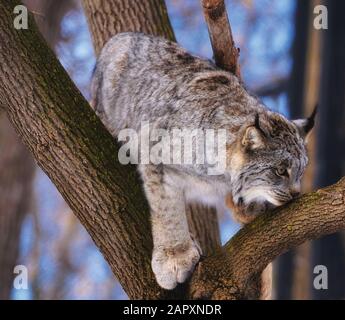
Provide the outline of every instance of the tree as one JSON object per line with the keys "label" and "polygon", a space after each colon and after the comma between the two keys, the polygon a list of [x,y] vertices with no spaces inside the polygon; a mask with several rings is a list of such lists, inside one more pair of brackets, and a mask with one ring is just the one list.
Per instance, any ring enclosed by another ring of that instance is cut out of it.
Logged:
{"label": "tree", "polygon": [[[345,65],[343,57],[345,53],[345,22],[341,13],[345,8],[345,3],[342,1],[325,1],[328,11],[329,29],[323,32],[323,54],[322,58],[323,62],[321,71],[320,94],[319,100],[320,106],[320,120],[319,129],[317,133],[317,167],[315,183],[317,187],[322,187],[335,181],[344,175],[345,152],[344,148],[336,148],[345,144],[345,128],[344,124],[345,120],[345,94],[338,94],[342,92],[342,84],[345,80]],[[312,297],[315,299],[343,299],[345,296],[345,275],[343,271],[345,268],[345,248],[344,235],[340,233],[336,233],[315,241],[312,243],[312,268],[316,265],[321,264],[327,266],[329,277],[329,290],[316,290],[312,287]]]}
{"label": "tree", "polygon": [[[334,185],[306,195],[282,208],[261,216],[245,227],[222,248],[217,248],[199,264],[190,282],[172,291],[163,291],[156,283],[150,267],[152,244],[148,209],[134,166],[120,166],[117,157],[118,147],[110,135],[79,92],[39,34],[30,16],[28,31],[13,29],[13,8],[18,2],[12,0],[0,3],[0,42],[2,46],[0,58],[4,62],[0,68],[0,77],[3,84],[0,89],[1,104],[18,134],[34,156],[39,166],[45,171],[97,245],[130,298],[158,299],[163,298],[211,298],[226,299],[255,298],[259,296],[257,281],[266,265],[281,253],[307,240],[345,228],[345,178]],[[147,10],[155,10],[166,15],[163,1],[153,0],[145,2],[145,8],[137,9],[138,14]],[[101,2],[85,0],[85,7],[100,19],[97,31],[104,25],[104,17],[95,5]],[[104,12],[111,12],[111,8],[125,8],[123,0],[109,2]],[[209,1],[216,5],[218,17],[226,13],[222,1]],[[143,1],[133,1],[133,7],[140,5]],[[167,24],[167,18],[160,17]]]}
{"label": "tree", "polygon": [[[1,111],[0,116],[0,151],[0,186],[0,299],[9,299],[11,291],[14,276],[13,271],[14,267],[17,262],[19,253],[20,234],[23,222],[31,209],[34,198],[32,192],[33,184],[36,168],[33,158],[17,136],[10,124],[5,113]],[[70,0],[54,1],[26,0],[25,3],[28,7],[34,9],[41,14],[36,20],[40,30],[51,47],[54,48],[60,35],[60,22],[65,13],[69,10],[72,4]]]}

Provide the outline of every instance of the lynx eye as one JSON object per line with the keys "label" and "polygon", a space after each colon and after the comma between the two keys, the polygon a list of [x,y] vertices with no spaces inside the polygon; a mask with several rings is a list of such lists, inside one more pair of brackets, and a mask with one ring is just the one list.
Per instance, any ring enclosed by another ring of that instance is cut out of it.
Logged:
{"label": "lynx eye", "polygon": [[289,177],[289,174],[286,168],[277,168],[275,171],[276,175],[283,177]]}

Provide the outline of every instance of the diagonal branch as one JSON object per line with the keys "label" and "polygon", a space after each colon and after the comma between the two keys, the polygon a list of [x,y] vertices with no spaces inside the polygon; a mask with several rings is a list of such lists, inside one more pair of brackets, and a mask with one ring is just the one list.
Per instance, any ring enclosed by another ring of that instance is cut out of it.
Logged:
{"label": "diagonal branch", "polygon": [[0,100],[10,120],[16,131],[35,158],[38,164],[50,178],[80,221],[84,226],[106,259],[128,295],[132,298],[155,298],[166,297],[166,293],[156,285],[150,265],[152,243],[148,208],[140,186],[135,168],[131,166],[120,166],[117,159],[118,149],[111,136],[91,109],[39,33],[31,16],[28,30],[16,30],[13,26],[13,9],[18,1],[0,1]]}
{"label": "diagonal branch", "polygon": [[192,298],[235,299],[251,297],[250,286],[251,280],[256,278],[268,264],[281,254],[299,245],[308,240],[315,239],[325,235],[339,231],[345,228],[345,177],[336,184],[306,195],[287,205],[265,215],[260,216],[242,229],[224,246],[222,250],[199,265],[199,271],[194,273],[191,288],[191,294]]}
{"label": "diagonal branch", "polygon": [[205,18],[207,24],[212,47],[215,61],[217,66],[231,72],[240,78],[239,53],[239,49],[235,45],[230,24],[228,18],[224,0],[201,0]]}

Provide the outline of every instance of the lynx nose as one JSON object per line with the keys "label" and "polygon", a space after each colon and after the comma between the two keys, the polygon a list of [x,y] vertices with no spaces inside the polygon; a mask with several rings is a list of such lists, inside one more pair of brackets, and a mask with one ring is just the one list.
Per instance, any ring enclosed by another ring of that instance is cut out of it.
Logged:
{"label": "lynx nose", "polygon": [[295,198],[299,196],[300,195],[300,191],[296,190],[291,190],[290,195],[291,193],[292,198]]}
{"label": "lynx nose", "polygon": [[294,198],[298,197],[300,194],[301,188],[300,183],[296,183],[294,184],[290,187],[290,196],[291,194],[292,198]]}

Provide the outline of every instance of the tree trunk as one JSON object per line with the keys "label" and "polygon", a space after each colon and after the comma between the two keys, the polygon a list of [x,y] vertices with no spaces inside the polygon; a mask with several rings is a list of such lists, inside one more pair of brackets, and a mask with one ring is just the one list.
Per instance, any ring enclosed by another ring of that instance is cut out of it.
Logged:
{"label": "tree trunk", "polygon": [[137,31],[167,38],[171,40],[176,40],[167,13],[166,6],[164,0],[148,0],[144,1],[140,0],[112,0],[108,1],[96,0],[83,0],[83,4],[92,36],[97,57],[105,43],[114,35],[121,32]]}
{"label": "tree trunk", "polygon": [[[345,21],[343,15],[345,8],[345,1],[331,1],[325,3],[328,9],[328,15],[329,29],[323,33],[324,37],[320,91],[320,100],[319,127],[317,139],[317,154],[318,166],[316,180],[316,186],[321,187],[334,182],[345,173],[345,96],[344,92],[345,74]],[[338,233],[323,238],[313,243],[312,250],[312,269],[309,273],[313,274],[313,269],[315,265],[324,265],[328,268],[329,286],[328,290],[315,290],[312,286],[312,295],[313,299],[345,299],[345,245],[342,234]]]}

